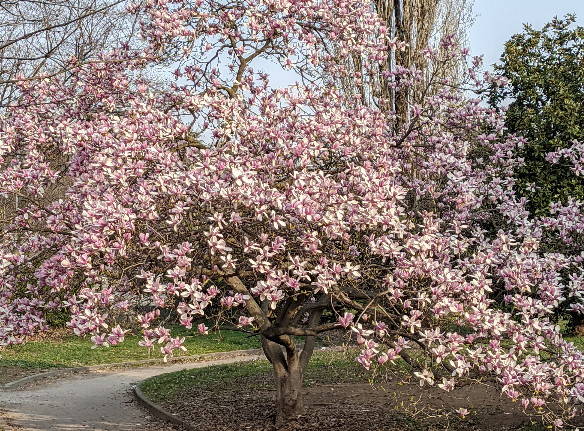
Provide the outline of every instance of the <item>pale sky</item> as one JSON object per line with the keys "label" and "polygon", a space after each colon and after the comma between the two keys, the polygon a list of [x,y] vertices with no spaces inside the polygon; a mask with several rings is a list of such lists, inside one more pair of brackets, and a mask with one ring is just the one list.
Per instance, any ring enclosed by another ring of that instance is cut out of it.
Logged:
{"label": "pale sky", "polygon": [[475,0],[473,12],[475,21],[470,30],[469,39],[472,55],[484,55],[485,66],[490,65],[498,60],[503,50],[504,43],[514,34],[521,32],[523,28],[523,23],[529,23],[535,28],[540,28],[555,16],[561,17],[569,13],[576,13],[578,24],[584,25],[584,0]]}
{"label": "pale sky", "polygon": [[[484,55],[484,66],[488,67],[498,61],[503,51],[503,44],[514,34],[522,32],[524,23],[529,23],[535,28],[540,28],[555,16],[562,17],[569,13],[576,13],[578,24],[584,25],[584,0],[474,0],[474,6],[473,10],[474,22],[470,29],[468,37],[471,55]],[[298,77],[292,72],[286,72],[272,63],[259,59],[255,67],[270,74],[274,86],[286,86],[295,82]]]}

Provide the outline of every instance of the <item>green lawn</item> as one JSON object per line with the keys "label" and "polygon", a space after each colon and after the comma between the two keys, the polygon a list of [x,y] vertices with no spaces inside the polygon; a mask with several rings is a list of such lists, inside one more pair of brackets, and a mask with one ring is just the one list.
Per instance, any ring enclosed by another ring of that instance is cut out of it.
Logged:
{"label": "green lawn", "polygon": [[575,336],[573,337],[565,337],[566,340],[572,342],[579,350],[584,351],[584,336],[580,336],[576,337]]}
{"label": "green lawn", "polygon": [[[73,336],[66,336],[53,339],[38,341],[31,341],[25,344],[0,349],[0,367],[18,367],[40,369],[58,367],[72,367],[114,363],[150,359],[160,359],[163,357],[157,345],[150,354],[147,349],[139,346],[138,341],[142,338],[137,336],[128,336],[122,345],[104,348],[93,348],[90,339]],[[208,335],[187,335],[184,330],[176,329],[175,335],[186,336],[185,345],[189,351],[180,353],[181,356],[235,350],[259,348],[257,337],[250,337],[246,334],[235,331],[224,331],[212,333]]]}
{"label": "green lawn", "polygon": [[[74,336],[67,336],[39,341],[32,341],[22,345],[11,346],[0,350],[0,367],[7,366],[39,369],[43,368],[84,366],[150,359],[161,359],[162,355],[157,346],[150,354],[146,348],[138,346],[138,342],[141,338],[137,336],[127,336],[125,342],[118,346],[103,348],[92,348],[92,342],[87,338],[81,338]],[[197,355],[205,353],[260,348],[257,337],[250,337],[246,334],[239,332],[226,330],[205,335],[199,335],[181,328],[176,328],[173,332],[186,338],[185,345],[188,350],[180,355]],[[584,337],[570,337],[566,338],[584,351]]]}
{"label": "green lawn", "polygon": [[[253,389],[264,389],[273,387],[271,375],[271,366],[267,361],[262,360],[235,364],[219,365],[210,367],[186,370],[164,374],[146,380],[139,386],[147,396],[156,401],[172,399],[186,389],[210,389],[228,382],[230,386],[239,381],[253,386]],[[349,383],[366,381],[374,376],[355,361],[356,351],[349,350],[345,352],[316,352],[310,361],[304,375],[305,386],[310,386],[314,384],[334,384],[340,382]],[[397,364],[393,370],[397,369],[401,366]],[[266,378],[257,378],[259,375]]]}

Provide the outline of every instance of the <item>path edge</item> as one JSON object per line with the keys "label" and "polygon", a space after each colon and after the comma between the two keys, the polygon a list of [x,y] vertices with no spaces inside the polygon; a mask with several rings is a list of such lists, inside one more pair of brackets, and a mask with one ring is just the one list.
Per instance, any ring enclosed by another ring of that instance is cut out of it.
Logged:
{"label": "path edge", "polygon": [[[176,415],[167,411],[159,405],[150,400],[141,390],[140,385],[146,380],[142,380],[133,386],[133,392],[139,403],[151,413],[157,417],[173,424],[178,425],[189,431],[198,431],[198,428],[186,422]],[[256,349],[252,350],[247,350],[222,353],[239,353],[239,355],[225,355],[230,358],[234,358],[238,356],[242,357],[242,363],[245,359],[252,360],[259,354],[263,354],[262,349]],[[347,346],[334,346],[317,349],[320,351],[343,351],[347,350]],[[239,361],[232,362],[236,365]],[[213,358],[217,360],[222,358]]]}
{"label": "path edge", "polygon": [[195,431],[195,427],[194,427],[177,416],[167,411],[157,404],[151,401],[142,391],[139,387],[139,385],[133,386],[133,392],[136,398],[141,405],[152,414],[160,419],[173,424],[178,425],[186,430],[191,431]]}
{"label": "path edge", "polygon": [[96,365],[90,366],[59,368],[61,369],[46,371],[28,376],[0,385],[0,390],[9,390],[14,389],[21,385],[46,378],[83,372],[100,371],[110,369],[130,367],[135,367],[143,365],[162,365],[171,364],[179,362],[187,363],[194,362],[202,362],[221,359],[228,357],[246,356],[263,353],[261,349],[250,349],[246,350],[239,350],[184,356],[170,357],[166,363],[161,359],[153,359]]}
{"label": "path edge", "polygon": [[[188,431],[198,431],[198,428],[186,422],[176,415],[166,410],[162,407],[148,398],[139,387],[146,380],[142,380],[132,387],[135,397],[141,405],[153,415],[165,421],[179,426]],[[233,364],[255,360],[261,358],[263,353],[262,349],[252,349],[250,350],[244,350],[228,352],[222,352],[207,360],[198,362],[204,363],[215,360],[228,359],[234,359]]]}

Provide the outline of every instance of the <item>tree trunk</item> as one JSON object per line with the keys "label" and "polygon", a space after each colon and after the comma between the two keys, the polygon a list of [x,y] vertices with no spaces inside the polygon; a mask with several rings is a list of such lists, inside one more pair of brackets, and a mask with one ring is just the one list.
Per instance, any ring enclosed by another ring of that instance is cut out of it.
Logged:
{"label": "tree trunk", "polygon": [[277,389],[276,394],[276,406],[277,410],[276,421],[276,426],[279,426],[299,417],[302,413],[304,408],[302,391],[303,385],[303,371],[300,365],[299,361],[294,361],[297,363],[288,365],[288,370],[284,372],[274,371]]}
{"label": "tree trunk", "polygon": [[302,413],[304,408],[302,391],[303,387],[303,371],[312,353],[313,347],[311,342],[302,352],[298,352],[291,343],[286,348],[262,336],[262,346],[267,358],[271,362],[273,369],[276,387],[276,398],[275,402],[276,412],[276,426],[279,427],[291,420],[297,419]]}

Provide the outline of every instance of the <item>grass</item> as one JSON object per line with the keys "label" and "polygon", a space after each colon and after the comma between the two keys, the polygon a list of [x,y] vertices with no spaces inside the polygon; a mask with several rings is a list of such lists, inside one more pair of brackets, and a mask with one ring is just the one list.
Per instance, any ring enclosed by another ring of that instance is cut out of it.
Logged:
{"label": "grass", "polygon": [[[147,396],[155,401],[170,400],[180,395],[183,390],[190,389],[219,390],[243,383],[252,390],[273,389],[271,366],[266,360],[235,364],[221,365],[196,369],[185,370],[177,372],[164,374],[145,380],[140,387]],[[311,386],[315,384],[324,384],[364,382],[371,378],[371,374],[356,362],[354,350],[341,353],[337,352],[319,352],[315,353],[304,373],[304,386]]]}
{"label": "grass", "polygon": [[[179,395],[185,389],[220,390],[241,385],[254,390],[273,389],[272,372],[271,364],[264,360],[258,360],[243,363],[220,365],[209,367],[193,369],[158,375],[142,382],[140,387],[147,396],[155,400],[170,400]],[[388,377],[393,376],[397,373],[402,373],[409,367],[401,360],[397,360],[391,367],[381,367],[371,371],[365,370],[355,359],[358,350],[348,349],[343,352],[315,352],[304,372],[304,386],[308,387],[319,384],[356,383],[370,382],[381,383]]]}
{"label": "grass", "polygon": [[[123,344],[106,348],[93,348],[90,339],[73,336],[66,336],[53,339],[31,341],[26,344],[6,347],[0,350],[0,367],[17,367],[33,369],[42,369],[60,367],[72,367],[105,364],[151,359],[159,359],[163,357],[157,346],[151,353],[146,348],[138,346],[138,341],[142,338],[137,336],[128,336]],[[243,333],[235,331],[224,331],[203,335],[187,335],[184,330],[175,329],[173,335],[185,336],[185,346],[188,350],[182,355],[195,355],[216,352],[259,348],[259,343],[255,337],[249,337]]]}
{"label": "grass", "polygon": [[570,337],[565,337],[565,341],[566,340],[573,343],[575,346],[577,348],[582,351],[584,351],[584,336],[574,336]]}
{"label": "grass", "polygon": [[[141,388],[146,395],[156,401],[172,399],[184,390],[191,389],[211,390],[224,387],[244,381],[247,385],[257,389],[270,389],[274,386],[271,377],[271,366],[265,361],[254,361],[245,363],[224,365],[182,371],[160,375],[146,380],[141,384]],[[350,351],[344,353],[332,352],[317,352],[310,361],[304,376],[306,386],[317,384],[332,384],[341,382],[346,383],[383,380],[383,376],[376,375],[366,371],[355,361],[355,352]],[[388,368],[388,374],[405,371],[409,367],[401,360]],[[566,337],[578,348],[584,352],[584,337]],[[259,375],[266,378],[257,378]]]}

